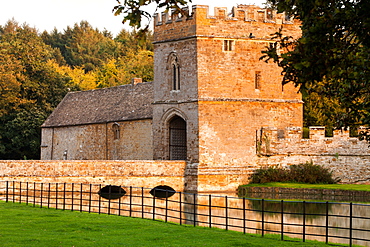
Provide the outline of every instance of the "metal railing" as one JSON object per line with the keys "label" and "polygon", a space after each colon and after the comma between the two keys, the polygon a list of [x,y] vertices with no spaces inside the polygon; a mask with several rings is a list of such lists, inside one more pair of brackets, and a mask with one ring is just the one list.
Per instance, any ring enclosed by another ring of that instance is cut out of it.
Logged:
{"label": "metal railing", "polygon": [[92,212],[150,219],[176,222],[180,224],[188,224],[196,226],[215,227],[230,230],[240,231],[244,233],[256,233],[264,236],[268,233],[279,234],[282,240],[287,236],[302,239],[303,243],[308,239],[326,242],[343,243],[350,246],[354,244],[370,246],[370,205],[357,203],[346,203],[270,200],[241,198],[225,195],[204,195],[192,193],[163,191],[139,187],[120,186],[119,192],[113,192],[109,186],[103,191],[104,186],[97,184],[53,183],[20,182],[16,181],[0,181],[0,199],[7,202],[32,204],[34,206],[76,211]]}

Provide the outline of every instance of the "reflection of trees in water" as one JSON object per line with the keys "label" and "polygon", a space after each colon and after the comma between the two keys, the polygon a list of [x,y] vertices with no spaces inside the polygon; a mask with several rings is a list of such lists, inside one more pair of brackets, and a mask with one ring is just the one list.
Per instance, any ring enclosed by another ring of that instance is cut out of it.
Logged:
{"label": "reflection of trees in water", "polygon": [[[315,218],[326,215],[327,210],[326,206],[330,212],[333,204],[329,204],[316,202],[288,202],[284,201],[284,202],[280,201],[258,200],[250,200],[252,210],[257,210],[257,212],[262,213],[262,208],[265,214],[274,214],[281,213],[283,207],[283,212],[289,214],[293,217],[297,217],[298,218],[305,214],[307,218]],[[263,203],[263,208],[261,207]]]}

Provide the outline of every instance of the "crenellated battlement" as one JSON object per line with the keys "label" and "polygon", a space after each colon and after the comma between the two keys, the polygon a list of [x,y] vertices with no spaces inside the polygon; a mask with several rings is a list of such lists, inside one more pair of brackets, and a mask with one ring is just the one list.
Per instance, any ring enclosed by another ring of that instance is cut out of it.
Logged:
{"label": "crenellated battlement", "polygon": [[226,7],[214,7],[214,15],[210,15],[209,6],[205,5],[194,5],[191,9],[187,8],[182,9],[187,15],[179,14],[174,14],[170,11],[163,13],[154,15],[155,42],[159,42],[165,40],[177,39],[195,36],[200,37],[223,37],[239,39],[243,38],[248,39],[262,40],[271,39],[271,34],[275,33],[281,26],[285,26],[287,33],[297,38],[300,34],[299,22],[291,18],[283,13],[279,13],[275,10],[266,8],[261,8],[254,5],[240,5],[232,8],[230,13]]}
{"label": "crenellated battlement", "polygon": [[265,155],[269,156],[274,155],[292,155],[290,154],[299,155],[331,155],[335,156],[348,155],[370,155],[369,143],[365,141],[361,141],[356,137],[350,137],[348,130],[335,130],[332,137],[325,137],[325,127],[317,126],[309,127],[309,138],[307,139],[302,138],[303,135],[301,127],[290,127],[283,130],[280,130],[276,128],[262,128],[257,135],[257,152],[261,155]]}
{"label": "crenellated battlement", "polygon": [[155,14],[154,19],[154,23],[157,27],[159,25],[172,24],[173,22],[186,21],[194,18],[209,19],[222,19],[226,21],[233,21],[256,22],[268,23],[287,24],[294,24],[294,20],[289,16],[284,13],[279,13],[275,10],[266,8],[261,8],[257,6],[253,5],[238,5],[237,7],[233,7],[229,14],[227,7],[214,7],[214,15],[209,14],[209,5],[194,5],[191,10],[191,13],[189,8],[184,8],[182,9],[184,13],[188,13],[186,15],[180,14],[174,14],[170,11],[159,14]]}

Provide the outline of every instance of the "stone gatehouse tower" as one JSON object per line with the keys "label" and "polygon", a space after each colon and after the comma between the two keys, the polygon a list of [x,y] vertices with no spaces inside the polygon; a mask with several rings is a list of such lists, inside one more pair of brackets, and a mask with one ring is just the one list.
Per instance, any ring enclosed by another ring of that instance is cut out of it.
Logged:
{"label": "stone gatehouse tower", "polygon": [[199,170],[208,170],[207,174],[213,174],[227,168],[245,167],[252,163],[256,156],[256,139],[257,131],[264,127],[272,126],[281,129],[293,126],[302,126],[302,105],[301,96],[292,85],[282,86],[281,70],[273,63],[266,63],[260,59],[266,46],[273,45],[272,34],[282,27],[286,34],[296,37],[300,35],[299,25],[282,14],[252,5],[240,5],[232,10],[232,16],[227,16],[227,8],[215,8],[215,15],[210,17],[208,6],[198,5],[193,7],[189,18],[181,18],[164,14],[155,16],[154,37],[155,71],[153,113],[153,137],[154,159],[186,159],[191,163],[199,163]]}

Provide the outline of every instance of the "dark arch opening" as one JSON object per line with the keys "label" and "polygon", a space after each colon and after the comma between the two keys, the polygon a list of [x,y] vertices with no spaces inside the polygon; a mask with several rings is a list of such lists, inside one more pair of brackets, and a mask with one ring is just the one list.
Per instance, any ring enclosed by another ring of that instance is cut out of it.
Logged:
{"label": "dark arch opening", "polygon": [[181,117],[175,116],[169,123],[169,156],[170,160],[186,160],[187,158],[187,140],[186,123]]}
{"label": "dark arch opening", "polygon": [[100,189],[100,190],[98,193],[100,196],[106,199],[110,200],[114,199],[118,199],[125,195],[126,193],[126,191],[122,188],[119,186],[112,185],[108,185],[104,187]]}
{"label": "dark arch opening", "polygon": [[152,189],[149,193],[153,196],[159,198],[168,198],[174,195],[176,192],[172,187],[165,185],[159,185]]}

